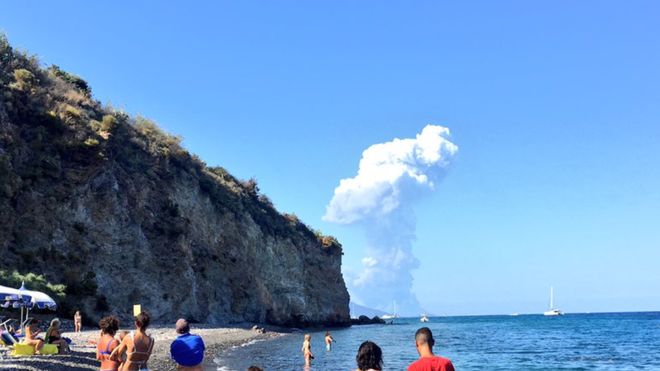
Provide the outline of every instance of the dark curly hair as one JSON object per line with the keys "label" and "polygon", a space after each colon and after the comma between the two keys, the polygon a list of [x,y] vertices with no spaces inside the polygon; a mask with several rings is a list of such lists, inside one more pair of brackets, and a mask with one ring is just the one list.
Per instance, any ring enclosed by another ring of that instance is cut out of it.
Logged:
{"label": "dark curly hair", "polygon": [[135,316],[135,322],[137,326],[138,327],[144,330],[149,326],[150,322],[150,315],[146,312],[144,311]]}
{"label": "dark curly hair", "polygon": [[382,351],[380,347],[373,342],[369,341],[365,341],[360,345],[356,359],[358,369],[363,370],[373,369],[376,370],[382,370],[383,364],[382,355]]}
{"label": "dark curly hair", "polygon": [[108,316],[103,318],[99,321],[99,326],[103,333],[113,336],[115,335],[119,328],[119,321],[116,317],[112,316]]}

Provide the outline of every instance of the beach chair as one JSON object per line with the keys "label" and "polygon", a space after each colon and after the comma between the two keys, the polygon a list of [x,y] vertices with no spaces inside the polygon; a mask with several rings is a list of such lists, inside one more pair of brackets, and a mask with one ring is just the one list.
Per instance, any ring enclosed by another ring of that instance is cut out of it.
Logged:
{"label": "beach chair", "polygon": [[14,321],[13,319],[9,318],[0,323],[0,326],[4,327],[4,331],[10,332],[9,331],[8,327],[11,322]]}
{"label": "beach chair", "polygon": [[9,332],[10,331],[0,330],[0,340],[4,346],[12,346],[18,343],[18,339],[17,339]]}
{"label": "beach chair", "polygon": [[9,318],[0,323],[0,341],[2,345],[10,347],[19,342],[18,337],[12,333],[9,328],[10,324],[16,320]]}

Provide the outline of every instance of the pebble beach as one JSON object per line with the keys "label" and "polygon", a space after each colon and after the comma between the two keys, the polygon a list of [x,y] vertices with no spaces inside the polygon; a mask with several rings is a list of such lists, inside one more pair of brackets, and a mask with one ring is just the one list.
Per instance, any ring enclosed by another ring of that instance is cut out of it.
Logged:
{"label": "pebble beach", "polygon": [[[97,341],[99,334],[99,329],[92,330],[85,330],[79,333],[66,332],[62,335],[72,339],[71,352],[67,354],[18,357],[9,356],[9,348],[0,348],[0,370],[33,371],[72,371],[99,370],[99,362],[95,359],[96,353],[95,345],[90,341]],[[200,325],[193,327],[191,332],[202,336],[206,346],[204,370],[217,370],[217,365],[213,364],[213,360],[221,351],[255,340],[270,339],[280,336],[279,332],[268,331],[264,333],[250,329],[242,328],[219,328]],[[147,332],[155,339],[154,350],[148,363],[150,370],[167,371],[176,369],[169,355],[169,346],[177,335],[172,327],[163,327],[155,326]]]}

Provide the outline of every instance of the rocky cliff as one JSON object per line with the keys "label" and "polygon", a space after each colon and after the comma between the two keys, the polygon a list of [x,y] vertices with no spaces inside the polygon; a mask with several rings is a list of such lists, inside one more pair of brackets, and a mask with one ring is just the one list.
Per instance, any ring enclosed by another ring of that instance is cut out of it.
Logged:
{"label": "rocky cliff", "polygon": [[91,321],[111,312],[128,319],[135,303],[142,304],[158,321],[171,321],[180,316],[211,323],[242,321],[261,322],[292,326],[318,325],[346,325],[349,320],[348,295],[340,270],[342,254],[341,245],[333,238],[314,233],[294,216],[279,214],[253,181],[239,181],[221,168],[207,166],[180,146],[180,139],[164,133],[150,121],[125,115],[95,101],[86,82],[54,66],[45,69],[33,58],[17,52],[0,35],[0,253],[1,269],[43,274],[49,282],[66,284],[66,297],[60,306],[64,316],[80,308]]}

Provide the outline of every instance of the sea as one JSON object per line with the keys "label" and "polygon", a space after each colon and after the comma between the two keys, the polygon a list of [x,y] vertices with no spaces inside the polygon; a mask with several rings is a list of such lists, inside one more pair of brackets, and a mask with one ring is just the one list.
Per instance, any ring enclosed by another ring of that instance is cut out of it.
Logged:
{"label": "sea", "polygon": [[355,358],[359,344],[368,339],[380,345],[384,355],[384,370],[403,370],[418,357],[414,343],[414,333],[419,327],[428,326],[436,338],[435,354],[451,359],[457,371],[481,370],[660,370],[660,312],[640,312],[635,313],[614,313],[568,314],[561,316],[526,315],[430,317],[430,322],[423,324],[416,318],[396,318],[393,324],[355,326],[343,329],[329,329],[336,342],[331,351],[327,352],[323,341],[325,331],[311,331],[314,359],[311,368],[305,369],[301,349],[304,332],[287,334],[272,340],[258,341],[226,350],[215,359],[219,371],[245,370],[252,364],[267,370],[356,370]]}

